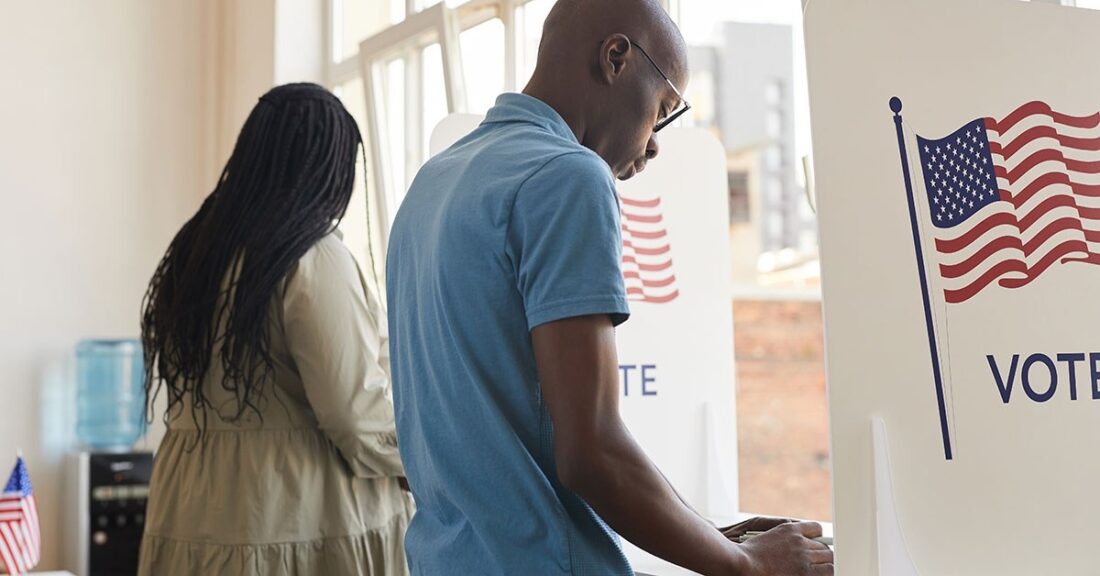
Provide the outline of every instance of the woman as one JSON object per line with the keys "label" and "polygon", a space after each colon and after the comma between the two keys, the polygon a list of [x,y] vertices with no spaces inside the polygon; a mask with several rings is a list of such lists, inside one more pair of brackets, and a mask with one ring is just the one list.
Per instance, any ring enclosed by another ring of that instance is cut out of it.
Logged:
{"label": "woman", "polygon": [[315,84],[279,86],[263,96],[249,116],[215,190],[176,235],[153,276],[145,299],[143,325],[149,415],[159,392],[165,393],[167,433],[156,456],[139,571],[144,576],[200,575],[394,575],[407,573],[402,539],[412,511],[410,500],[399,485],[403,471],[396,446],[385,316],[373,284],[367,284],[335,229],[350,201],[361,140],[355,121],[333,95]]}

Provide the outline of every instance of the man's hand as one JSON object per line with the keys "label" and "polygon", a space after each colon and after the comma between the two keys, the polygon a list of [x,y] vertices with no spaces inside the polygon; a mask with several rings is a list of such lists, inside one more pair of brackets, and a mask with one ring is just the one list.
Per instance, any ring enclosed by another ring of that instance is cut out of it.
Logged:
{"label": "man's hand", "polygon": [[749,532],[765,532],[780,525],[788,523],[797,522],[796,520],[784,518],[755,517],[748,520],[723,528],[719,528],[723,535],[732,541],[738,542],[740,538]]}
{"label": "man's hand", "polygon": [[745,557],[743,576],[770,576],[774,575],[795,576],[832,576],[834,572],[834,559],[832,550],[826,545],[812,540],[822,535],[822,529],[819,524],[811,522],[787,522],[779,525],[741,544]]}

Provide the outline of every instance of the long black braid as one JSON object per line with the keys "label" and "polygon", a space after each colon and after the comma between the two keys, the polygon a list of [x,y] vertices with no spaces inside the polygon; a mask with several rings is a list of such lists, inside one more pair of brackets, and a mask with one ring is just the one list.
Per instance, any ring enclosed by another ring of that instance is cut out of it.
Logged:
{"label": "long black braid", "polygon": [[163,418],[167,422],[182,410],[187,396],[191,398],[191,416],[203,437],[210,405],[202,383],[218,350],[224,374],[221,386],[234,394],[236,401],[227,413],[213,406],[220,417],[231,421],[240,419],[248,410],[259,414],[258,404],[264,397],[264,387],[272,369],[267,314],[274,292],[294,264],[317,242],[333,230],[344,215],[353,192],[357,155],[363,144],[356,122],[335,96],[317,84],[280,85],[262,96],[243,126],[231,156],[215,188],[196,213],[176,234],[152,277],[143,302],[142,333],[145,365],[146,419],[151,422],[154,401],[161,390],[166,390],[168,406]]}

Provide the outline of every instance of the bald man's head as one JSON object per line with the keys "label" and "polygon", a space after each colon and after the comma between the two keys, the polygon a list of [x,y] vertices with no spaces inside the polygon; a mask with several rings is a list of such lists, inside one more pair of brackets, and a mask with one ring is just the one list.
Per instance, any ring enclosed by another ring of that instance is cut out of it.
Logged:
{"label": "bald man's head", "polygon": [[678,74],[686,81],[686,46],[678,29],[668,14],[657,0],[558,0],[546,19],[539,54],[541,66],[544,54],[550,57],[579,52],[590,52],[591,47],[617,33],[623,34],[643,46],[655,60],[663,56],[662,69],[671,76]]}
{"label": "bald man's head", "polygon": [[[561,113],[585,146],[594,150],[607,162],[618,177],[625,179],[640,171],[658,151],[653,129],[657,122],[682,104],[676,91],[683,92],[688,80],[686,46],[678,29],[657,0],[559,0],[546,19],[535,73],[525,92],[547,102]],[[661,76],[663,72],[675,88]]]}

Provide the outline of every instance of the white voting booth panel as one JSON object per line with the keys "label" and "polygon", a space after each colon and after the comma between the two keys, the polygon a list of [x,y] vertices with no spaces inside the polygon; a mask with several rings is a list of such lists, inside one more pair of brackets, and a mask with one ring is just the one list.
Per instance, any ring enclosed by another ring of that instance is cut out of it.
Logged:
{"label": "white voting booth panel", "polygon": [[1003,0],[811,0],[806,9],[806,38],[819,214],[834,473],[837,573],[845,575],[1100,575],[1095,555],[1100,436],[1100,264],[1100,65],[1100,14],[1087,10]]}
{"label": "white voting booth panel", "polygon": [[[726,163],[724,149],[713,136],[702,130],[669,128],[661,133],[661,154],[640,176],[619,184],[624,229],[624,273],[633,315],[617,332],[622,390],[621,413],[632,434],[685,499],[701,513],[712,518],[734,518],[737,514],[737,453]],[[474,129],[482,119],[473,115],[452,115],[438,124],[429,144],[434,155]],[[623,542],[636,570],[657,574],[687,573]]]}

